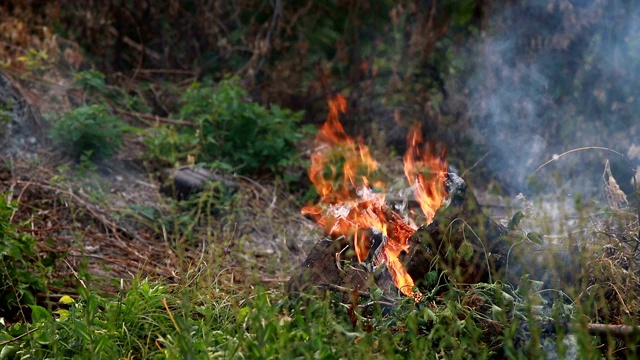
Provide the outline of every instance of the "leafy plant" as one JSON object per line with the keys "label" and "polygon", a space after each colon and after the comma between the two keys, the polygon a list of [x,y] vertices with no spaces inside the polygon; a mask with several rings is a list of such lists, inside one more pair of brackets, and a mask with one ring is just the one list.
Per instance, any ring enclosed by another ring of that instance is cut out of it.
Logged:
{"label": "leafy plant", "polygon": [[[38,305],[31,306],[31,328],[39,328],[27,340],[14,343],[10,349],[4,349],[2,353],[14,355],[20,358],[100,358],[109,359],[118,358],[127,353],[134,353],[142,358],[147,358],[158,351],[154,344],[145,342],[145,337],[157,338],[170,323],[162,304],[162,298],[169,295],[163,286],[142,281],[134,284],[131,290],[126,292],[119,298],[111,299],[103,297],[85,288],[80,288],[80,295],[76,301],[69,296],[63,296],[53,312]],[[14,325],[3,329],[0,325],[0,339],[9,335],[14,337],[24,334],[27,330],[25,326]]]}
{"label": "leafy plant", "polygon": [[[393,358],[424,359],[426,354],[438,354],[438,358],[463,359],[482,359],[505,358],[515,359],[544,358],[546,350],[533,340],[525,349],[514,344],[523,323],[528,323],[527,331],[539,331],[536,324],[540,319],[520,296],[500,284],[477,284],[465,290],[446,285],[447,291],[441,295],[437,289],[417,303],[411,298],[400,299],[386,315],[376,300],[375,289],[370,293],[371,299],[361,299],[362,304],[341,304],[339,294],[328,294],[323,298],[301,294],[299,299],[289,300],[281,293],[257,288],[247,293],[238,294],[206,279],[210,275],[204,275],[192,285],[168,286],[149,280],[135,280],[129,290],[123,290],[118,297],[102,297],[83,287],[76,301],[65,295],[53,311],[32,305],[32,324],[0,325],[0,342],[13,339],[10,345],[1,351],[3,355],[18,358],[142,358],[363,358],[382,359]],[[581,359],[592,353],[597,345],[589,335],[583,334],[579,348]]]}
{"label": "leafy plant", "polygon": [[29,48],[24,55],[17,58],[18,61],[23,62],[28,70],[33,71],[41,71],[45,70],[50,67],[44,63],[48,60],[48,55],[45,50],[41,50],[34,48]]}
{"label": "leafy plant", "polygon": [[87,70],[89,71],[84,71],[74,74],[74,84],[82,87],[83,91],[90,93],[105,93],[106,91],[105,75],[99,71],[93,70]]}
{"label": "leafy plant", "polygon": [[109,113],[104,105],[92,105],[77,108],[65,113],[61,117],[52,127],[50,134],[56,144],[63,147],[73,156],[79,160],[83,155],[89,154],[92,160],[108,158],[120,148],[122,144],[122,136],[127,128],[119,119]]}
{"label": "leafy plant", "polygon": [[165,126],[158,128],[153,136],[147,139],[151,156],[159,161],[172,164],[184,159],[189,155],[194,156],[198,162],[214,164],[243,173],[260,173],[264,171],[276,172],[287,166],[294,164],[298,158],[298,151],[295,145],[311,128],[298,126],[302,116],[301,112],[296,113],[274,105],[266,108],[257,103],[246,101],[248,93],[239,86],[237,78],[230,78],[219,83],[215,91],[196,82],[182,97],[183,105],[179,112],[179,118],[193,125]]}
{"label": "leafy plant", "polygon": [[107,84],[105,75],[99,71],[93,70],[87,70],[74,74],[74,85],[82,88],[83,96],[91,99],[95,102],[104,103],[118,108],[122,108],[138,112],[146,113],[151,111],[140,92],[143,88],[137,89],[133,88],[129,89],[119,87]]}
{"label": "leafy plant", "polygon": [[11,100],[12,99],[3,99],[0,103],[0,123],[3,122],[10,122],[14,115],[13,114],[13,104]]}
{"label": "leafy plant", "polygon": [[45,285],[43,281],[33,270],[35,262],[35,240],[31,235],[19,233],[16,228],[10,221],[11,215],[17,208],[16,202],[8,203],[5,196],[0,196],[0,313],[12,313],[22,305],[35,305],[36,294],[45,290]]}

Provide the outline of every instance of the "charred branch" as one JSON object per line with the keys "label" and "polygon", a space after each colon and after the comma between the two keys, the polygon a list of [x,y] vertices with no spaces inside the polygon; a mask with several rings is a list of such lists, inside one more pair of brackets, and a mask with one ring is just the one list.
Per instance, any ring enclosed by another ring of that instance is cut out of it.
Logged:
{"label": "charred branch", "polygon": [[497,270],[506,267],[507,261],[507,256],[512,240],[508,229],[492,220],[482,210],[474,195],[468,188],[464,180],[455,174],[448,173],[445,182],[445,189],[448,194],[448,203],[437,211],[433,220],[429,225],[419,228],[409,239],[409,251],[400,254],[399,258],[418,286],[423,285],[426,274],[433,270],[446,271],[458,282],[465,283],[476,283],[490,280]]}
{"label": "charred branch", "polygon": [[[518,229],[518,222],[522,215],[517,213],[508,226],[501,225],[485,214],[473,193],[462,178],[455,174],[447,173],[444,186],[448,195],[443,205],[438,209],[432,222],[416,230],[408,239],[408,248],[400,253],[398,258],[420,291],[428,289],[427,276],[430,272],[443,273],[456,284],[473,284],[484,282],[502,281],[518,287],[524,274],[530,279],[542,282],[545,288],[558,288],[573,281],[579,271],[571,261],[569,251],[551,255],[564,265],[561,269],[549,269],[549,252],[542,236]],[[356,260],[353,239],[342,236],[334,240],[326,237],[316,245],[298,271],[287,284],[289,294],[312,291],[323,283],[352,290],[366,292],[373,284],[382,289],[385,295],[397,294],[398,291],[384,262],[384,247],[396,233],[407,231],[406,224],[399,215],[386,206],[379,207],[388,223],[387,235],[376,229],[369,229],[365,235],[369,241],[368,254],[362,264]]]}
{"label": "charred branch", "polygon": [[[291,295],[304,292],[309,293],[317,292],[318,288],[328,288],[335,291],[339,289],[347,289],[351,292],[355,291],[365,293],[373,286],[379,287],[387,295],[394,294],[398,291],[386,266],[379,262],[380,255],[374,255],[380,252],[380,244],[385,240],[381,233],[369,230],[367,234],[373,238],[378,237],[378,247],[370,249],[368,260],[362,263],[357,262],[352,238],[341,236],[336,239],[324,238],[316,244],[300,267],[297,274],[291,277],[286,286],[287,292]],[[345,293],[343,301],[347,302],[349,294]]]}
{"label": "charred branch", "polygon": [[[544,238],[536,233],[528,233],[518,228],[517,224],[522,214],[517,213],[508,227],[497,223],[485,214],[473,193],[462,178],[449,172],[445,181],[445,188],[448,193],[447,203],[438,209],[432,222],[418,229],[409,239],[409,250],[400,254],[399,258],[418,287],[425,286],[425,275],[432,271],[445,272],[454,282],[468,284],[501,280],[517,287],[523,275],[528,275],[530,279],[542,281],[545,288],[560,288],[575,283],[576,274],[580,274],[580,269],[570,251],[550,251],[551,245],[544,243]],[[561,268],[550,268],[549,263],[561,263]]]}

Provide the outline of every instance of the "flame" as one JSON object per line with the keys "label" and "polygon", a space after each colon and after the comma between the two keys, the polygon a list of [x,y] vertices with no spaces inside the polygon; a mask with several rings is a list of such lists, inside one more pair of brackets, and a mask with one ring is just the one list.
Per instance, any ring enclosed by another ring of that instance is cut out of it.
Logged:
{"label": "flame", "polygon": [[421,150],[420,146],[423,142],[420,123],[410,130],[407,138],[408,148],[403,158],[405,175],[409,183],[414,189],[414,197],[419,204],[428,224],[432,221],[436,211],[441,205],[447,194],[444,188],[444,182],[448,165],[445,159],[446,153],[444,146],[438,155],[436,149],[435,144],[430,143]]}
{"label": "flame", "polygon": [[[307,173],[321,199],[318,204],[306,206],[302,209],[302,214],[310,216],[323,227],[325,233],[335,238],[341,236],[352,237],[357,260],[361,263],[368,257],[371,246],[368,229],[376,228],[387,236],[387,241],[383,248],[382,256],[397,288],[407,296],[420,296],[413,292],[414,282],[398,258],[401,251],[408,249],[408,239],[415,231],[401,216],[394,212],[384,203],[385,197],[383,193],[376,193],[371,190],[370,176],[379,167],[369,150],[359,139],[355,140],[348,136],[339,120],[340,114],[346,113],[346,100],[341,94],[328,99],[329,113],[325,122],[320,128],[316,138],[317,147],[311,157],[311,165]],[[404,158],[406,174],[410,183],[414,188],[414,193],[429,222],[446,195],[442,186],[447,163],[441,158],[433,158],[434,152],[418,149],[422,141],[418,127],[410,133],[410,147]],[[384,189],[384,183],[376,182],[374,187]],[[422,171],[427,167],[431,172]],[[444,152],[439,155],[444,158]]]}

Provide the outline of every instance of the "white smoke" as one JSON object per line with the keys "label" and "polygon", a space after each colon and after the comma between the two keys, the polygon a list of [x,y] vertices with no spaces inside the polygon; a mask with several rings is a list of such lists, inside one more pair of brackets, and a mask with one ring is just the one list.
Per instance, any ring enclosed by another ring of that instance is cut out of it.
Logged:
{"label": "white smoke", "polygon": [[[465,50],[473,64],[472,76],[463,81],[470,96],[468,110],[472,125],[470,136],[476,143],[482,144],[490,151],[485,163],[501,182],[520,192],[527,188],[527,179],[537,167],[556,154],[584,146],[603,146],[625,154],[635,138],[640,144],[640,125],[636,115],[640,113],[640,6],[623,1],[584,0],[580,1],[533,1],[497,5],[487,9],[487,25],[481,34],[467,44]],[[614,173],[623,171],[622,176],[631,176],[631,168],[615,165],[620,158],[594,151],[574,154],[555,162],[544,171],[559,173],[553,185],[557,186],[558,178],[570,182],[576,192],[587,192],[598,187],[605,159],[612,160]],[[545,178],[546,185],[552,185],[552,180]]]}

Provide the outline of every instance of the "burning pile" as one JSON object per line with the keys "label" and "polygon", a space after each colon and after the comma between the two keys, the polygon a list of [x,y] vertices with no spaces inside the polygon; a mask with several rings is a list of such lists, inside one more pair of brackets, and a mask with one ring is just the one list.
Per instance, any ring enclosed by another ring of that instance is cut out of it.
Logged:
{"label": "burning pile", "polygon": [[[567,309],[565,290],[577,285],[581,276],[588,275],[592,282],[587,289],[578,292],[581,296],[597,286],[600,278],[607,279],[599,297],[606,300],[602,307],[594,309],[596,314],[605,314],[610,304],[615,304],[620,296],[619,288],[628,289],[635,294],[638,283],[626,278],[631,272],[622,265],[615,274],[612,265],[619,260],[628,267],[630,256],[617,257],[614,247],[609,245],[604,257],[582,267],[581,262],[574,262],[570,252],[555,252],[541,235],[519,228],[522,212],[517,212],[506,226],[498,223],[485,214],[470,188],[460,176],[448,172],[443,152],[436,152],[434,146],[424,145],[419,127],[413,128],[408,135],[408,149],[403,159],[405,175],[425,218],[423,226],[416,227],[412,218],[401,216],[385,203],[385,184],[373,180],[378,165],[363,142],[349,138],[338,119],[346,110],[346,101],[341,95],[329,100],[329,116],[317,135],[318,149],[313,155],[309,175],[320,196],[320,203],[303,208],[302,213],[312,217],[324,228],[325,238],[319,241],[286,286],[290,295],[320,288],[342,294],[341,303],[347,306],[349,316],[355,329],[358,318],[355,314],[356,308],[368,309],[374,304],[384,311],[397,305],[393,295],[399,291],[416,299],[416,303],[447,315],[441,318],[459,319],[458,315],[451,316],[449,305],[441,302],[458,301],[465,310],[464,319],[474,321],[480,326],[485,337],[481,342],[492,341],[505,335],[493,312],[500,312],[500,319],[505,317],[505,306],[510,309],[509,327],[518,326],[522,335],[515,342],[527,343],[533,321],[548,321],[547,315],[556,309]],[[607,334],[622,338],[640,332],[640,328],[624,325],[588,324],[586,331],[592,334]],[[419,301],[430,288],[432,292],[456,288],[454,296],[437,300]],[[519,319],[532,315],[516,311],[531,307],[524,295],[532,296],[531,303],[541,308],[540,316],[534,315],[524,322]],[[551,324],[552,329],[578,330],[572,323]],[[433,273],[439,281],[442,277],[452,287],[433,287]],[[614,310],[615,322],[622,323],[622,312]],[[608,278],[611,274],[628,280],[616,283]],[[381,289],[383,296],[378,293],[361,290]],[[622,310],[631,315],[623,301]],[[367,302],[360,303],[360,298],[368,298]],[[568,249],[580,251],[577,246]],[[543,288],[555,291],[542,292]]]}
{"label": "burning pile", "polygon": [[[346,100],[341,94],[329,99],[329,113],[317,136],[318,148],[312,156],[309,176],[321,198],[320,203],[303,208],[302,213],[311,217],[322,226],[326,234],[335,240],[341,237],[351,240],[358,263],[369,263],[375,267],[385,264],[396,287],[405,295],[413,296],[414,281],[398,258],[400,253],[409,249],[408,239],[417,231],[415,225],[392,210],[385,203],[385,184],[379,181],[371,182],[372,174],[378,169],[378,164],[362,141],[355,140],[348,136],[339,120],[340,113],[346,113]],[[410,131],[408,138],[408,149],[404,157],[404,172],[413,190],[414,197],[429,223],[447,195],[444,186],[447,168],[444,150],[436,155],[435,146],[424,146],[420,129],[418,125]],[[340,254],[336,252],[336,259],[340,259]]]}
{"label": "burning pile", "polygon": [[292,294],[310,291],[319,288],[342,293],[342,303],[352,303],[374,285],[388,296],[399,292],[420,299],[422,294],[414,290],[429,291],[431,275],[435,270],[438,280],[442,274],[450,284],[467,285],[499,282],[517,288],[522,279],[537,280],[544,288],[563,289],[574,285],[579,272],[561,253],[555,254],[548,252],[549,246],[541,235],[518,228],[518,223],[522,214],[516,213],[507,226],[498,223],[486,215],[471,190],[460,176],[448,172],[443,152],[436,153],[434,146],[425,145],[422,140],[419,127],[412,129],[408,137],[408,149],[404,157],[404,172],[425,218],[421,227],[415,226],[412,218],[401,216],[385,203],[385,185],[372,179],[378,166],[367,147],[346,135],[338,116],[346,110],[346,100],[338,95],[329,101],[330,112],[317,137],[319,147],[313,155],[309,175],[321,198],[318,204],[303,208],[303,213],[312,217],[323,227],[326,236],[311,250],[307,258],[287,284],[287,291]]}

